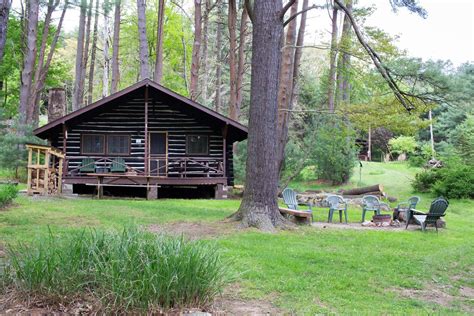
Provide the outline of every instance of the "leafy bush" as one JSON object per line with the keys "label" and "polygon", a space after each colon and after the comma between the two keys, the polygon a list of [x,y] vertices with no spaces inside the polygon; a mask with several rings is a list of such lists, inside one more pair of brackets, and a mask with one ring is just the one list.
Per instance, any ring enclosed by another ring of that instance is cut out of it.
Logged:
{"label": "leafy bush", "polygon": [[331,181],[335,185],[346,183],[350,178],[353,172],[356,159],[356,151],[355,140],[353,130],[348,127],[342,120],[335,118],[328,118],[314,128],[312,138],[308,137],[305,141],[307,142],[306,146],[311,149],[311,158],[316,166],[316,174],[319,179]]}
{"label": "leafy bush", "polygon": [[450,166],[439,170],[440,178],[435,183],[432,188],[432,192],[437,195],[446,197],[451,198],[474,198],[474,171],[472,167],[460,164],[461,165]]}
{"label": "leafy bush", "polygon": [[13,287],[20,291],[44,295],[66,304],[71,297],[83,297],[89,293],[104,306],[116,310],[145,309],[183,307],[198,307],[208,305],[229,281],[228,263],[224,261],[216,247],[208,243],[187,241],[182,238],[163,236],[157,236],[139,231],[134,228],[126,228],[122,233],[85,230],[58,237],[51,233],[46,237],[41,238],[29,246],[21,244],[15,247],[9,247],[3,282],[4,286]]}
{"label": "leafy bush", "polygon": [[436,171],[439,171],[436,169],[428,169],[430,170],[425,170],[415,175],[415,178],[412,183],[412,186],[416,192],[430,192],[434,184],[440,179],[440,174]]}
{"label": "leafy bush", "polygon": [[394,138],[390,139],[389,144],[391,151],[397,154],[403,154],[403,153],[407,154],[414,153],[416,149],[417,145],[415,138],[410,136],[401,136]]}
{"label": "leafy bush", "polygon": [[448,160],[443,168],[426,170],[416,174],[414,181],[412,183],[413,188],[419,192],[430,192],[436,195],[451,198],[474,198],[474,171],[471,166],[466,165],[455,159],[453,160]]}
{"label": "leafy bush", "polygon": [[0,185],[0,208],[4,207],[12,202],[13,199],[17,197],[18,191],[17,187],[13,185]]}

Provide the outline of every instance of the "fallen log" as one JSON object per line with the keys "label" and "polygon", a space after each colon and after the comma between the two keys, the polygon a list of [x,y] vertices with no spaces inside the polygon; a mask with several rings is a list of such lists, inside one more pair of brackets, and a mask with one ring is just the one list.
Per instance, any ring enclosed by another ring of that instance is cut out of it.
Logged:
{"label": "fallen log", "polygon": [[346,190],[342,190],[341,193],[343,195],[358,195],[371,194],[384,195],[383,185],[381,184],[375,184],[377,185],[367,186],[368,187],[355,188]]}

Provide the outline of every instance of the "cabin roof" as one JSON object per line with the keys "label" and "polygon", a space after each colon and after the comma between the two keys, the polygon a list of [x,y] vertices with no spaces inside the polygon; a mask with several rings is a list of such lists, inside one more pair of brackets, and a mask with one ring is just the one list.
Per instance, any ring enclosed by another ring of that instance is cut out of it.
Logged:
{"label": "cabin roof", "polygon": [[228,127],[228,137],[235,141],[240,141],[246,139],[248,131],[246,126],[215,111],[166,88],[159,84],[149,79],[145,79],[137,83],[111,95],[95,102],[85,107],[70,113],[34,130],[34,134],[39,137],[45,139],[57,132],[61,131],[63,124],[68,125],[73,124],[93,115],[103,108],[109,106],[113,106],[115,103],[137,96],[137,92],[147,87],[153,88],[151,92],[159,93],[177,101],[185,110],[188,109],[194,111],[211,123]]}

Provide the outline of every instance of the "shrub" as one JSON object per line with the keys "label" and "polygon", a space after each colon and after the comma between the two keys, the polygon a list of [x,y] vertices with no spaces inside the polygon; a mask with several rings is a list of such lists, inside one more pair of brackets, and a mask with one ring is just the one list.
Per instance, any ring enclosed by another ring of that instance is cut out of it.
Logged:
{"label": "shrub", "polygon": [[356,159],[356,151],[355,140],[353,130],[340,119],[336,118],[328,118],[313,129],[313,136],[305,139],[307,148],[312,148],[311,153],[313,161],[316,166],[316,174],[319,179],[331,181],[333,185],[345,183],[349,180],[353,172]]}
{"label": "shrub", "polygon": [[436,171],[439,171],[436,169],[428,169],[430,170],[425,170],[415,175],[415,178],[412,183],[412,186],[416,192],[430,192],[434,184],[440,179],[440,174]]}
{"label": "shrub", "polygon": [[9,247],[3,282],[5,286],[12,286],[23,292],[41,294],[66,304],[71,297],[83,297],[89,293],[104,306],[114,310],[147,309],[181,307],[198,307],[207,305],[223,288],[229,280],[228,263],[224,261],[214,245],[198,241],[194,242],[175,237],[151,235],[133,228],[126,228],[122,233],[114,232],[106,232],[89,229],[63,236],[57,237],[51,233],[46,237],[41,238],[29,246],[21,244],[15,247]]}
{"label": "shrub", "polygon": [[410,154],[415,152],[417,145],[415,138],[410,136],[401,136],[394,138],[390,139],[389,144],[391,151],[397,154]]}
{"label": "shrub", "polygon": [[437,195],[442,196],[449,198],[474,198],[474,171],[471,166],[462,165],[448,165],[448,167],[439,170],[440,177],[435,183],[432,188],[432,192]]}
{"label": "shrub", "polygon": [[12,202],[16,197],[18,193],[18,188],[14,185],[0,185],[0,208],[4,207]]}

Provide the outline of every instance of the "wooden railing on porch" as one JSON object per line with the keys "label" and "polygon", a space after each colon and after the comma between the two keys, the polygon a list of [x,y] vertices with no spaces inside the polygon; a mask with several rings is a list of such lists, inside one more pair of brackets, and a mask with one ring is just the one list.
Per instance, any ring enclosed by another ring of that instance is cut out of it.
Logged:
{"label": "wooden railing on porch", "polygon": [[[224,159],[220,158],[200,157],[179,157],[167,158],[153,157],[149,158],[148,164],[153,161],[157,166],[153,168],[149,168],[148,175],[143,169],[134,167],[117,161],[115,157],[84,157],[82,162],[75,168],[69,168],[69,162],[67,158],[65,164],[66,176],[77,177],[85,176],[89,173],[108,173],[112,164],[123,166],[125,170],[124,174],[140,176],[175,177],[186,178],[207,177],[225,177],[225,168]],[[89,167],[93,167],[94,172],[83,172]],[[83,164],[85,158],[92,158],[90,162]]]}

